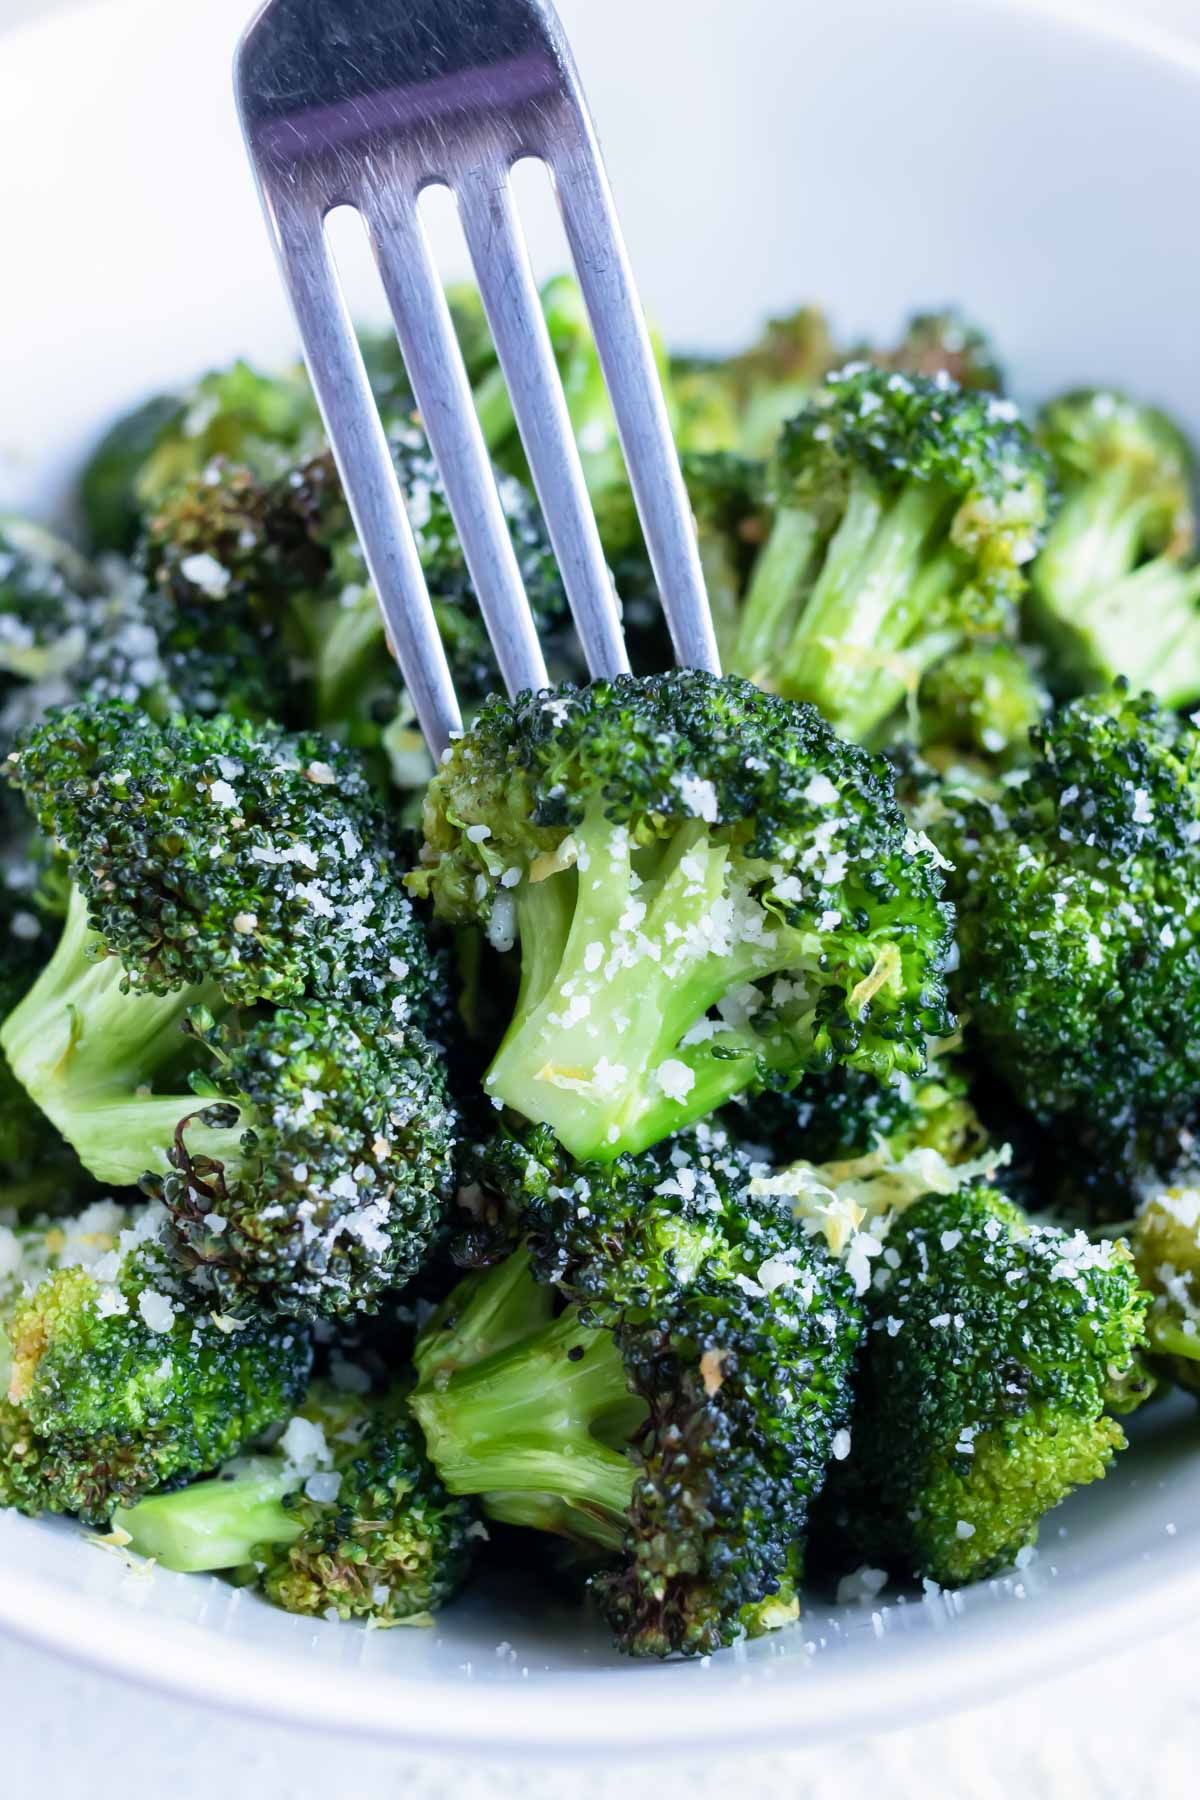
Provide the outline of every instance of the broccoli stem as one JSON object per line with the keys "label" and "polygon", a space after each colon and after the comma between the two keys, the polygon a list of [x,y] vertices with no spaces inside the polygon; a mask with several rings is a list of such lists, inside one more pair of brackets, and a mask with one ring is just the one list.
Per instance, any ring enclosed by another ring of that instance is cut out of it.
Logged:
{"label": "broccoli stem", "polygon": [[316,646],[316,692],[318,725],[336,725],[354,717],[356,699],[377,665],[385,634],[382,616],[373,590],[367,588],[354,603],[329,602],[322,609],[324,629],[318,628],[314,634]]}
{"label": "broccoli stem", "polygon": [[778,512],[768,539],[756,561],[744,604],[731,667],[762,684],[768,680],[779,646],[813,556],[818,536],[817,520],[808,510],[785,506]]}
{"label": "broccoli stem", "polygon": [[1134,692],[1150,690],[1170,709],[1185,707],[1200,693],[1200,568],[1182,568],[1164,554],[1103,586],[1071,596],[1068,610],[1057,595],[1052,630],[1063,662],[1087,688],[1124,674]]}
{"label": "broccoli stem", "polygon": [[234,1472],[171,1493],[154,1495],[131,1508],[117,1510],[112,1526],[129,1534],[129,1547],[168,1569],[182,1573],[228,1570],[248,1565],[257,1546],[293,1544],[304,1527],[282,1504],[284,1497],[297,1486],[297,1473],[279,1458],[248,1459]]}
{"label": "broccoli stem", "polygon": [[691,820],[674,834],[656,864],[639,874],[627,835],[594,810],[575,833],[576,868],[523,884],[515,901],[522,954],[522,986],[512,1022],[484,1082],[489,1094],[532,1119],[548,1123],[576,1158],[604,1160],[643,1149],[712,1109],[747,1084],[747,1061],[766,1055],[766,1045],[746,1022],[723,1021],[689,1044],[688,1035],[730,991],[784,968],[794,981],[807,960],[816,969],[820,941],[786,929],[727,882],[728,847],[712,842],[701,820]]}
{"label": "broccoli stem", "polygon": [[427,1451],[445,1487],[455,1495],[483,1495],[492,1515],[512,1522],[562,1530],[614,1548],[620,1543],[636,1477],[635,1465],[615,1444],[627,1442],[645,1416],[645,1407],[629,1393],[622,1359],[610,1334],[583,1325],[573,1308],[557,1319],[468,1367],[423,1378],[409,1401],[425,1433]]}
{"label": "broccoli stem", "polygon": [[1107,590],[1137,566],[1148,515],[1152,515],[1158,503],[1156,495],[1137,496],[1138,475],[1122,463],[1095,474],[1063,501],[1037,560],[1035,575],[1037,588],[1065,618],[1097,592]]}
{"label": "broccoli stem", "polygon": [[[149,1169],[164,1170],[179,1119],[203,1107],[195,1095],[157,1096],[144,1092],[154,1075],[183,1049],[182,1025],[191,1008],[221,1006],[217,993],[196,985],[165,996],[123,991],[126,976],[118,957],[104,955],[88,925],[87,904],[79,889],[73,889],[61,938],[48,964],[0,1029],[0,1044],[17,1079],[97,1179],[121,1186],[133,1185]],[[235,1154],[241,1130],[214,1130],[199,1124],[189,1131],[189,1150],[213,1156]]]}

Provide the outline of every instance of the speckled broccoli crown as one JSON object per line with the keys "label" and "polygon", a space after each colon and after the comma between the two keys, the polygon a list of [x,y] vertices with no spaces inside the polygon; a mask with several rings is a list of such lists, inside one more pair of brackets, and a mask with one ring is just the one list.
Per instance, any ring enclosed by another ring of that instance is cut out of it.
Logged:
{"label": "speckled broccoli crown", "polygon": [[229,1320],[198,1302],[163,1242],[167,1216],[155,1205],[130,1210],[100,1201],[74,1219],[47,1221],[16,1234],[0,1232],[17,1276],[0,1285],[0,1333],[8,1347],[8,1387],[0,1408],[0,1500],[29,1511],[69,1511],[98,1522],[167,1480],[213,1469],[294,1408],[307,1380],[312,1353],[307,1335],[293,1326],[277,1331],[257,1319]]}
{"label": "speckled broccoli crown", "polygon": [[850,1510],[872,1541],[865,1547],[903,1569],[954,1583],[993,1573],[1033,1539],[1041,1515],[1077,1483],[1097,1478],[1124,1437],[1104,1408],[1125,1409],[1150,1389],[1138,1370],[1146,1305],[1127,1246],[1032,1222],[990,1188],[974,1187],[950,1196],[928,1196],[908,1209],[893,1228],[869,1298],[867,1348],[856,1398],[853,1459],[848,1469]]}
{"label": "speckled broccoli crown", "polygon": [[1117,1137],[1151,1116],[1166,1117],[1191,1103],[1200,1069],[1195,1023],[1200,1003],[1194,951],[1200,927],[1200,736],[1193,725],[1119,689],[1114,694],[1072,703],[1032,734],[1033,760],[990,801],[964,805],[957,825],[936,828],[955,866],[949,882],[958,908],[961,960],[955,991],[986,1054],[1031,1111],[1044,1120],[1071,1114],[1101,1136]]}
{"label": "speckled broccoli crown", "polygon": [[[443,1056],[414,1028],[401,1029],[387,1013],[315,1002],[304,1008],[283,1007],[243,1028],[230,1022],[211,1033],[214,1072],[199,1081],[194,1113],[180,1117],[168,1174],[149,1183],[173,1217],[176,1252],[200,1289],[232,1312],[243,1306],[305,1318],[336,1317],[375,1309],[388,1289],[399,1287],[422,1266],[445,1219],[454,1183],[455,1116],[448,1097]],[[242,1128],[239,1155],[224,1161],[188,1148],[193,1120]]]}
{"label": "speckled broccoli crown", "polygon": [[193,983],[215,982],[229,1000],[292,996],[310,990],[377,997],[383,988],[421,990],[414,973],[427,957],[423,937],[401,889],[381,818],[358,760],[315,734],[291,735],[274,726],[253,726],[224,717],[157,724],[131,706],[110,702],[56,713],[26,736],[8,766],[40,824],[65,850],[106,953],[119,957],[129,982],[141,991],[165,993]]}
{"label": "speckled broccoli crown", "polygon": [[581,1322],[614,1333],[630,1389],[646,1403],[649,1420],[633,1441],[634,1478],[623,1558],[593,1584],[621,1644],[639,1654],[706,1653],[754,1628],[749,1612],[779,1593],[848,1412],[850,1372],[862,1320],[849,1276],[807,1234],[788,1203],[755,1193],[756,1165],[720,1131],[703,1124],[652,1150],[605,1165],[571,1163],[547,1130],[496,1143],[488,1169],[531,1234],[535,1268],[578,1308]]}

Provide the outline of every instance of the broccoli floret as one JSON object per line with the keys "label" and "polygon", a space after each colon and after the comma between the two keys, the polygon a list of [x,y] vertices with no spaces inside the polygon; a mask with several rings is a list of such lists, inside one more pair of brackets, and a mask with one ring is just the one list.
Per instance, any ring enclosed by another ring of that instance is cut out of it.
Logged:
{"label": "broccoli floret", "polygon": [[[269,499],[274,513],[301,520],[306,536],[309,573],[293,603],[299,618],[301,641],[314,670],[317,718],[325,728],[350,726],[385,695],[389,718],[400,705],[400,678],[386,642],[385,630],[333,460],[327,453],[288,474]],[[439,474],[423,431],[412,423],[392,437],[392,450],[439,628],[461,697],[476,704],[498,683],[495,659]],[[566,597],[539,510],[529,491],[512,476],[501,476],[498,487],[524,585],[539,632],[552,659],[561,654],[569,620]]]}
{"label": "broccoli floret", "polygon": [[1191,451],[1177,427],[1164,415],[1109,389],[1074,391],[1049,404],[1040,418],[1039,435],[1055,463],[1065,497],[1033,571],[1029,623],[1052,651],[1051,669],[1060,687],[1070,694],[1104,689],[1118,676],[1127,677],[1135,690],[1150,689],[1169,706],[1181,706],[1200,696],[1200,569],[1183,561],[1193,542]]}
{"label": "broccoli floret", "polygon": [[255,1581],[270,1600],[287,1611],[312,1617],[360,1619],[376,1626],[425,1625],[466,1581],[478,1532],[472,1502],[448,1496],[424,1454],[422,1436],[400,1389],[378,1397],[316,1382],[272,1455],[260,1454],[232,1464],[222,1475],[178,1491],[153,1496],[116,1515],[114,1524],[129,1534],[130,1547],[169,1569],[187,1572],[232,1570]]}
{"label": "broccoli floret", "polygon": [[142,522],[176,486],[202,474],[215,457],[242,464],[262,478],[270,478],[321,444],[321,425],[316,403],[302,365],[269,376],[242,361],[204,376],[183,394],[156,397],[116,423],[96,448],[81,478],[81,501],[95,549],[132,550]]}
{"label": "broccoli floret", "polygon": [[984,801],[962,797],[961,812],[929,827],[954,864],[947,880],[958,909],[959,968],[953,979],[960,1010],[969,1017],[972,1042],[1021,1103],[1044,1125],[1069,1120],[1077,1135],[1114,1149],[1133,1134],[1187,1113],[1200,1072],[1195,1020],[1200,1002],[1192,947],[1200,926],[1200,787],[1197,730],[1159,709],[1148,695],[1135,699],[1118,690],[1114,695],[1073,702],[1032,733],[1032,760]]}
{"label": "broccoli floret", "polygon": [[[192,1075],[195,1094],[184,1099],[157,1098],[153,1127],[138,1141],[131,1121],[124,1153],[151,1170],[168,1154],[170,1169],[143,1182],[172,1215],[177,1254],[224,1309],[237,1312],[246,1300],[254,1307],[312,1319],[372,1310],[387,1290],[401,1286],[420,1268],[444,1220],[453,1191],[455,1122],[445,1086],[444,1055],[416,1030],[361,1004],[349,1009],[321,1001],[302,1007],[282,1007],[261,1018],[208,1033],[213,1069]],[[212,1132],[224,1132],[226,1142],[213,1146]]]}
{"label": "broccoli floret", "polygon": [[929,1195],[907,1208],[893,1224],[867,1296],[867,1346],[857,1382],[849,1461],[837,1465],[831,1510],[859,1552],[897,1571],[956,1585],[995,1573],[1035,1540],[1040,1518],[1078,1486],[1101,1477],[1126,1438],[1109,1410],[1127,1411],[1154,1386],[1141,1364],[1146,1304],[1127,1246],[1029,1222],[1018,1209],[986,1187],[974,1186],[955,1194]]}
{"label": "broccoli floret", "polygon": [[66,1511],[103,1523],[117,1504],[130,1504],[167,1481],[215,1468],[295,1409],[308,1377],[312,1353],[306,1335],[294,1327],[274,1330],[252,1319],[229,1319],[205,1308],[176,1271],[163,1239],[164,1215],[154,1206],[129,1211],[104,1200],[73,1219],[0,1232],[0,1502],[29,1512]]}
{"label": "broccoli floret", "polygon": [[785,429],[769,477],[777,500],[774,524],[751,577],[733,661],[734,669],[790,697],[814,701],[843,734],[861,741],[877,730],[933,664],[973,636],[1007,632],[1026,584],[1025,568],[1037,551],[1047,511],[1048,469],[1010,403],[961,391],[945,376],[930,380],[854,365],[833,376]]}
{"label": "broccoli floret", "polygon": [[849,1404],[848,1380],[860,1319],[847,1276],[798,1227],[789,1204],[757,1199],[751,1191],[753,1164],[704,1126],[655,1150],[604,1165],[573,1165],[545,1129],[495,1144],[489,1177],[510,1199],[527,1243],[497,1268],[468,1278],[423,1330],[414,1356],[420,1379],[411,1401],[434,1464],[450,1492],[481,1495],[491,1517],[568,1535],[606,1554],[591,1587],[622,1648],[639,1655],[700,1654],[795,1617],[801,1537]]}
{"label": "broccoli floret", "polygon": [[22,681],[41,683],[66,675],[82,658],[86,645],[91,598],[100,586],[94,571],[72,547],[39,525],[19,517],[0,517],[0,674]]}
{"label": "broccoli floret", "polygon": [[522,983],[515,1014],[484,1084],[491,1098],[552,1127],[575,1156],[605,1159],[647,1146],[756,1084],[787,1085],[806,1072],[844,1064],[885,1076],[923,1068],[925,1033],[945,1030],[941,971],[948,934],[933,857],[900,820],[883,765],[838,740],[813,710],[761,693],[748,682],[691,670],[491,701],[440,767],[427,794],[422,864],[408,880],[448,921],[483,921],[498,948],[521,944]]}
{"label": "broccoli floret", "polygon": [[1002,767],[1026,753],[1029,733],[1049,709],[1050,699],[1024,647],[1004,640],[968,644],[934,665],[922,677],[916,699],[919,738],[923,749],[964,753],[990,759]]}
{"label": "broccoli floret", "polygon": [[729,361],[713,358],[672,356],[670,364],[670,392],[673,403],[675,440],[681,453],[704,455],[736,451],[740,438],[740,421],[738,399]]}
{"label": "broccoli floret", "polygon": [[[58,712],[27,737],[7,765],[42,826],[69,859],[74,884],[62,937],[46,968],[0,1029],[0,1042],[18,1079],[99,1180],[125,1186],[147,1169],[142,1148],[155,1135],[165,1151],[172,1142],[188,1018],[238,1005],[311,998],[389,1011],[396,1026],[422,1026],[435,1016],[438,972],[403,887],[382,819],[356,760],[320,738],[222,719],[156,722],[116,702]],[[229,1131],[210,1143],[198,1129],[192,1149],[216,1155],[231,1147]],[[167,1099],[150,1091],[159,1076],[168,1083]]]}
{"label": "broccoli floret", "polygon": [[926,1073],[882,1083],[867,1073],[845,1068],[806,1077],[794,1091],[782,1093],[771,1090],[731,1105],[723,1118],[729,1130],[745,1142],[761,1147],[775,1165],[802,1159],[815,1164],[835,1163],[868,1155],[884,1145],[889,1156],[897,1160],[916,1147],[933,1149],[951,1164],[963,1163],[982,1151],[987,1135],[969,1098],[970,1079],[957,1052],[957,1039],[930,1043]]}
{"label": "broccoli floret", "polygon": [[1177,1384],[1200,1395],[1200,1188],[1187,1181],[1168,1188],[1155,1188],[1142,1201],[1130,1239],[1140,1279],[1152,1297],[1146,1332],[1155,1364]]}
{"label": "broccoli floret", "polygon": [[854,352],[855,357],[870,361],[884,370],[925,377],[948,375],[962,390],[1004,392],[1004,375],[987,333],[953,307],[937,311],[913,313],[894,349],[881,350],[864,345]]}

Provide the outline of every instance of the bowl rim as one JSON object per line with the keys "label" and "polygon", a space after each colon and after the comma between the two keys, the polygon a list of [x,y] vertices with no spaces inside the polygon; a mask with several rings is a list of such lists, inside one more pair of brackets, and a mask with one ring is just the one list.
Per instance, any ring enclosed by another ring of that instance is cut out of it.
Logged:
{"label": "bowl rim", "polygon": [[[200,1625],[158,1618],[148,1633],[144,1616],[62,1588],[50,1580],[6,1567],[0,1584],[0,1632],[84,1668],[217,1711],[421,1750],[548,1759],[620,1753],[654,1755],[707,1747],[768,1749],[888,1730],[997,1697],[1046,1676],[1096,1661],[1194,1618],[1200,1606],[1200,1557],[1134,1555],[1080,1579],[1056,1606],[1052,1592],[1038,1600],[1033,1620],[1021,1604],[981,1607],[907,1653],[898,1634],[884,1666],[868,1675],[871,1691],[844,1673],[844,1658],[817,1653],[787,1692],[767,1679],[720,1685],[721,1700],[736,1694],[735,1706],[716,1705],[700,1670],[685,1693],[679,1663],[662,1666],[672,1688],[666,1706],[655,1669],[641,1665],[620,1688],[620,1721],[614,1732],[610,1707],[554,1703],[596,1691],[598,1677],[619,1678],[620,1671],[548,1673],[526,1684],[487,1685],[358,1670],[351,1679],[327,1665],[245,1644]],[[1200,41],[1169,25],[1094,9],[1082,0],[969,0],[975,8],[1004,12],[1113,43],[1200,80]],[[124,0],[74,0],[47,17],[28,16],[0,29],[0,35],[16,41],[65,29],[77,9],[120,11]],[[406,1694],[417,1713],[403,1710]]]}

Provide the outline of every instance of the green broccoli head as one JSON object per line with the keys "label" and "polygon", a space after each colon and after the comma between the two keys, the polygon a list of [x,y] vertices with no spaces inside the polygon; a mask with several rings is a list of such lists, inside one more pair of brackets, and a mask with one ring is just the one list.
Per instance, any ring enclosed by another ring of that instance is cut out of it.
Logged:
{"label": "green broccoli head", "polygon": [[925,750],[960,752],[991,760],[1004,767],[1027,751],[1029,733],[1043,718],[1051,703],[1025,648],[1004,639],[969,643],[934,665],[923,675],[917,694],[918,735]]}
{"label": "green broccoli head", "polygon": [[864,347],[855,354],[886,370],[927,378],[946,375],[962,390],[1002,393],[1006,382],[988,333],[953,306],[939,310],[918,312],[911,315],[897,344],[889,350]]}
{"label": "green broccoli head", "polygon": [[173,1265],[162,1239],[165,1217],[156,1206],[132,1211],[102,1200],[73,1219],[0,1232],[0,1393],[0,1499],[27,1511],[66,1511],[97,1523],[166,1481],[215,1468],[293,1410],[307,1380],[312,1353],[306,1335],[293,1326],[276,1331],[256,1321],[225,1318],[200,1307]]}
{"label": "green broccoli head", "polygon": [[772,465],[777,508],[773,530],[757,562],[744,606],[733,666],[785,694],[815,702],[846,736],[862,740],[877,731],[931,665],[974,636],[1007,632],[1045,525],[1049,494],[1049,470],[1010,402],[961,390],[945,375],[926,380],[858,364],[833,375],[785,429]]}
{"label": "green broccoli head", "polygon": [[[168,1151],[170,1168],[147,1179],[147,1190],[163,1200],[174,1224],[176,1254],[223,1310],[272,1311],[312,1319],[374,1310],[387,1290],[400,1287],[422,1266],[445,1218],[454,1183],[455,1118],[447,1093],[443,1055],[416,1030],[362,1005],[346,1008],[319,1001],[216,1028],[207,1035],[214,1067],[193,1077],[197,1095],[178,1102],[175,1129],[145,1143],[143,1154],[147,1169]],[[226,1132],[230,1145],[216,1150],[200,1125]]]}
{"label": "green broccoli head", "polygon": [[925,1033],[945,1029],[942,980],[948,921],[931,852],[902,824],[883,765],[837,739],[814,711],[759,692],[749,682],[690,670],[491,702],[444,760],[428,792],[421,866],[408,880],[447,920],[485,922],[494,945],[521,948],[522,983],[512,1023],[484,1084],[490,1096],[535,1121],[549,1123],[575,1156],[604,1159],[644,1147],[756,1084],[788,1085],[805,1072],[845,1064],[884,1076],[923,1068]]}
{"label": "green broccoli head", "polygon": [[1131,1241],[1139,1276],[1152,1298],[1147,1329],[1155,1365],[1184,1388],[1200,1395],[1200,1188],[1185,1179],[1170,1187],[1152,1187],[1139,1207]]}
{"label": "green broccoli head", "polygon": [[803,1160],[815,1164],[838,1163],[872,1154],[883,1144],[891,1157],[900,1159],[913,1149],[933,1149],[951,1165],[968,1161],[983,1149],[987,1135],[969,1097],[970,1077],[955,1040],[929,1042],[926,1072],[881,1082],[868,1073],[845,1067],[806,1077],[796,1089],[784,1093],[768,1089],[754,1097],[733,1102],[722,1117],[727,1128],[743,1142],[760,1147],[774,1165]]}
{"label": "green broccoli head", "polygon": [[1056,466],[1064,499],[1035,567],[1029,623],[1052,651],[1052,670],[1059,688],[1068,693],[1096,691],[1124,675],[1135,689],[1151,690],[1169,706],[1183,706],[1200,695],[1200,570],[1184,561],[1195,536],[1190,492],[1194,470],[1190,449],[1180,430],[1165,415],[1110,389],[1073,390],[1050,403],[1040,416],[1039,436]]}
{"label": "green broccoli head", "polygon": [[954,986],[979,1051],[1020,1102],[1043,1124],[1067,1120],[1096,1144],[1114,1147],[1154,1122],[1183,1116],[1193,1100],[1199,1064],[1194,1028],[1198,999],[1191,947],[1200,924],[1200,788],[1197,781],[1197,730],[1143,698],[1117,693],[1070,704],[1032,734],[1032,761],[988,800],[964,800],[958,817],[933,828],[955,865],[948,879],[957,908],[960,963]]}
{"label": "green broccoli head", "polygon": [[1040,1517],[1076,1487],[1101,1477],[1125,1436],[1107,1410],[1129,1410],[1154,1385],[1141,1366],[1146,1303],[1128,1247],[1029,1222],[1018,1209],[984,1186],[919,1199],[893,1223],[869,1292],[866,1348],[857,1385],[850,1459],[839,1467],[834,1502],[857,1549],[895,1569],[954,1586],[995,1573],[1035,1540]]}
{"label": "green broccoli head", "polygon": [[116,422],[94,450],[80,480],[80,500],[94,548],[127,552],[133,548],[144,520],[177,487],[202,473],[217,458],[244,465],[261,477],[272,477],[322,440],[319,413],[304,370],[298,363],[277,374],[265,374],[242,361],[207,374],[182,393],[155,397]]}
{"label": "green broccoli head", "polygon": [[526,1245],[498,1267],[468,1278],[423,1329],[414,1355],[420,1381],[411,1400],[433,1462],[450,1492],[480,1494],[491,1516],[566,1534],[606,1554],[592,1589],[622,1648],[639,1655],[701,1654],[794,1617],[800,1540],[846,1414],[860,1316],[849,1279],[797,1223],[790,1204],[754,1196],[752,1163],[720,1133],[704,1125],[664,1145],[608,1164],[573,1164],[545,1128],[493,1145],[485,1178],[506,1196]]}
{"label": "green broccoli head", "polygon": [[[315,997],[347,1007],[372,1006],[388,1012],[396,1027],[421,1027],[437,1017],[441,983],[433,955],[402,887],[386,828],[357,760],[318,737],[219,719],[156,722],[128,705],[110,703],[55,713],[25,739],[8,764],[32,811],[66,856],[74,883],[62,936],[50,961],[0,1029],[0,1042],[19,1081],[100,1180],[128,1186],[169,1149],[180,1114],[176,1098],[189,1047],[183,1030],[193,1015],[259,1002]],[[194,1144],[210,1155],[229,1147],[227,1136]],[[161,1076],[168,1092],[151,1091]]]}
{"label": "green broccoli head", "polygon": [[186,1572],[227,1569],[251,1575],[268,1598],[286,1611],[309,1617],[359,1619],[377,1627],[427,1624],[465,1581],[480,1530],[471,1501],[447,1495],[424,1453],[421,1435],[400,1388],[380,1396],[362,1391],[357,1380],[350,1388],[315,1382],[273,1452],[233,1463],[219,1478],[149,1498],[116,1516],[115,1523],[128,1534],[131,1547],[166,1567]]}
{"label": "green broccoli head", "polygon": [[92,599],[101,586],[96,573],[71,546],[42,527],[21,517],[0,517],[0,675],[24,682],[43,683],[66,675],[83,657],[87,642]]}

